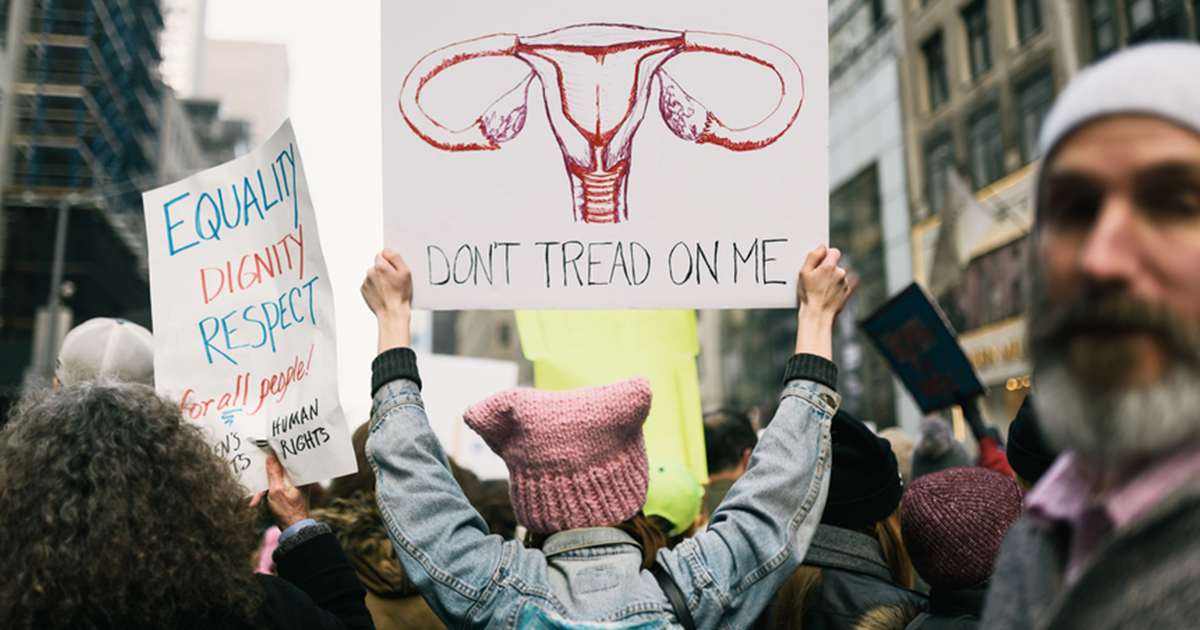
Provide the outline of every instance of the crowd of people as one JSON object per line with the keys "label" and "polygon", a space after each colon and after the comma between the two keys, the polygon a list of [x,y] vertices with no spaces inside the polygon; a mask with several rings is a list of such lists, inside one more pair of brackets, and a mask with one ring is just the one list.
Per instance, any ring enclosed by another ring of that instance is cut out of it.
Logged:
{"label": "crowd of people", "polygon": [[353,437],[360,472],[323,486],[295,487],[276,457],[268,456],[269,491],[247,498],[225,462],[208,447],[202,429],[180,418],[178,404],[154,394],[150,332],[120,319],[88,321],[67,335],[54,385],[26,390],[0,436],[0,629],[281,628],[538,628],[831,629],[1188,628],[1200,609],[1200,175],[1200,45],[1177,43],[1134,47],[1083,72],[1057,99],[1041,135],[1028,319],[1034,388],[1002,435],[984,423],[973,400],[960,401],[978,456],[972,456],[941,417],[927,418],[916,436],[881,432],[841,410],[831,344],[834,322],[855,287],[834,250],[821,245],[809,254],[799,273],[796,347],[787,364],[778,409],[764,430],[753,417],[729,408],[705,416],[707,485],[679,462],[648,459],[642,431],[654,396],[645,378],[563,392],[517,389],[496,394],[466,409],[462,418],[508,466],[508,481],[482,481],[448,459],[425,416],[416,354],[408,347],[413,279],[401,255],[387,250],[377,256],[361,291],[378,322],[379,347],[372,365],[372,415]]}

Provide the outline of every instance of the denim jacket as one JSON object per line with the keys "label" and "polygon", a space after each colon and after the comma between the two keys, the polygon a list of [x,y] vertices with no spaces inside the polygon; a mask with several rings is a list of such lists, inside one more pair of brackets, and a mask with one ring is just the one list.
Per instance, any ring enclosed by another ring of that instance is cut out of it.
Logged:
{"label": "denim jacket", "polygon": [[[651,573],[641,570],[642,552],[637,541],[619,529],[605,527],[569,530],[549,536],[540,551],[492,534],[468,502],[450,472],[446,455],[427,422],[420,394],[420,382],[411,350],[398,349],[380,355],[373,366],[374,395],[367,455],[377,477],[377,496],[387,530],[404,568],[438,616],[451,628],[527,629],[532,628],[679,628],[670,604]],[[707,530],[669,550],[660,550],[657,560],[680,586],[698,630],[750,628],[777,590],[801,563],[818,524],[826,499],[831,448],[829,425],[840,399],[831,386],[837,381],[834,364],[813,355],[796,355],[789,364],[789,376],[808,376],[787,381],[775,418],[756,447],[744,476],[736,483],[711,519]]]}

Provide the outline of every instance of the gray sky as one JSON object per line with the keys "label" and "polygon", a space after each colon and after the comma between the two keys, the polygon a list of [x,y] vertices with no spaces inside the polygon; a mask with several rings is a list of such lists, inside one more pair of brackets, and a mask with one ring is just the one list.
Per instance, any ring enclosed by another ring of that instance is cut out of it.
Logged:
{"label": "gray sky", "polygon": [[375,354],[375,321],[357,291],[365,272],[382,246],[380,110],[380,56],[379,5],[377,0],[352,0],[334,3],[323,0],[208,0],[206,31],[209,38],[287,44],[290,76],[289,108],[317,214],[322,243],[333,286],[338,327],[340,397],[351,430],[368,419],[370,363]]}

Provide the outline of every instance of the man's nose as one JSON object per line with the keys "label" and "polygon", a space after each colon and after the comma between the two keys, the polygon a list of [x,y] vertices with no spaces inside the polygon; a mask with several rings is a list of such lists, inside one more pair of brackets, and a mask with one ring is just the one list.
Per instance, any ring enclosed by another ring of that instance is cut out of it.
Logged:
{"label": "man's nose", "polygon": [[1136,280],[1140,262],[1137,245],[1138,237],[1138,220],[1137,209],[1128,197],[1110,193],[1105,199],[1085,239],[1079,254],[1078,264],[1085,278],[1098,286],[1131,284]]}

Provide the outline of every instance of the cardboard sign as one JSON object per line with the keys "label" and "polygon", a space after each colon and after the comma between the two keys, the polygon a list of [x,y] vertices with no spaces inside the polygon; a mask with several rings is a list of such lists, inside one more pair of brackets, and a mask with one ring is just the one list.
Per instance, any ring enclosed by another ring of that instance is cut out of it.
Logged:
{"label": "cardboard sign", "polygon": [[956,403],[959,398],[988,393],[987,389],[961,346],[957,335],[936,303],[920,285],[913,283],[861,323],[861,327],[881,351],[925,414]]}
{"label": "cardboard sign", "polygon": [[305,176],[291,124],[287,120],[263,147],[241,158],[144,194],[155,343],[155,381],[158,392],[179,402],[182,416],[210,430],[214,450],[228,461],[248,491],[268,488],[264,462],[267,450],[254,441],[268,442],[297,485],[356,472],[356,462],[338,396],[336,343],[333,298]]}
{"label": "cardboard sign", "polygon": [[794,307],[796,275],[808,251],[828,238],[828,71],[827,2],[756,0],[733,7],[726,2],[612,0],[601,4],[464,1],[451,6],[382,3],[382,95],[385,243],[402,254],[414,272],[416,307],[438,309]]}

